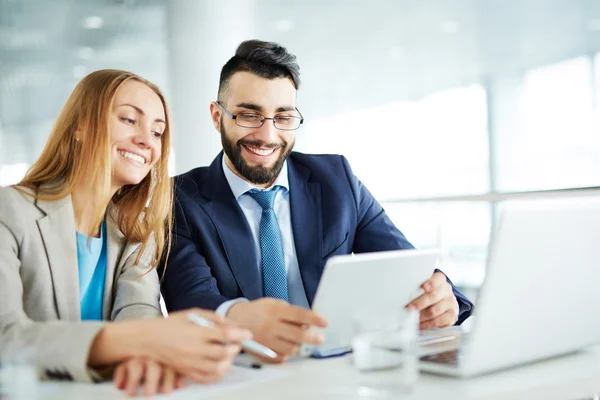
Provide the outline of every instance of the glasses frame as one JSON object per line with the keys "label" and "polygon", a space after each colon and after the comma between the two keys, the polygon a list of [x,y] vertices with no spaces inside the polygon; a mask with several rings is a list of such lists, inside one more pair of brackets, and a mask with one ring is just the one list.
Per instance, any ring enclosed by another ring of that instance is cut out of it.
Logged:
{"label": "glasses frame", "polygon": [[229,111],[218,102],[220,101],[214,101],[224,112],[227,115],[239,126],[245,128],[253,129],[254,128],[259,128],[263,126],[266,120],[272,120],[274,127],[279,130],[288,131],[293,131],[297,130],[303,125],[304,119],[301,113],[297,107],[295,107],[296,111],[299,113],[300,117],[290,116],[290,118],[296,118],[300,120],[298,127],[290,129],[280,128],[276,124],[275,117],[268,118],[263,115],[259,114],[261,118],[262,117],[260,126],[251,127],[240,125],[237,120],[238,115],[243,114],[241,113],[235,115]]}

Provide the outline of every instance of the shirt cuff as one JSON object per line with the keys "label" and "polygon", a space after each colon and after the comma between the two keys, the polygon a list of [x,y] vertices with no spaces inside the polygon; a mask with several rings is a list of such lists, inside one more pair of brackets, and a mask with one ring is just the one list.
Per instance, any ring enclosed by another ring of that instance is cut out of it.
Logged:
{"label": "shirt cuff", "polygon": [[219,315],[223,317],[226,317],[229,310],[233,305],[242,302],[249,302],[249,300],[245,298],[236,298],[238,299],[229,300],[223,303],[217,308],[215,312]]}
{"label": "shirt cuff", "polygon": [[115,369],[115,365],[105,367],[101,368],[88,368],[88,372],[93,382],[97,383],[109,380],[111,380]]}

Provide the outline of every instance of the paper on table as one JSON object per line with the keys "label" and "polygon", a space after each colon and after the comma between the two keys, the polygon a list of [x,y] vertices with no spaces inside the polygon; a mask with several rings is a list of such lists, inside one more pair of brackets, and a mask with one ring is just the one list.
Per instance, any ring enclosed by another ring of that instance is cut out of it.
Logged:
{"label": "paper on table", "polygon": [[[287,376],[290,372],[276,367],[268,366],[258,369],[233,366],[232,370],[219,382],[214,384],[204,385],[189,383],[185,388],[177,390],[168,395],[156,396],[157,399],[202,399],[214,396],[218,394],[231,391],[277,379]],[[115,388],[111,381],[99,384],[89,384],[70,382],[43,382],[38,385],[38,397],[45,400],[86,399],[123,399],[123,394]]]}
{"label": "paper on table", "polygon": [[236,366],[233,366],[232,370],[218,383],[208,385],[192,384],[183,389],[180,389],[167,396],[157,396],[157,398],[180,399],[201,399],[211,397],[221,393],[240,389],[247,386],[254,385],[281,378],[290,374],[289,371],[273,367],[267,366],[260,369],[254,369]]}

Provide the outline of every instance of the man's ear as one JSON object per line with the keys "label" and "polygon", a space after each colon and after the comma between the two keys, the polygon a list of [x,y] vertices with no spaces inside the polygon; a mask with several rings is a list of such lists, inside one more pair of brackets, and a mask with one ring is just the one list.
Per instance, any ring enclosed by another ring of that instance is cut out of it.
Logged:
{"label": "man's ear", "polygon": [[217,103],[213,101],[213,102],[210,103],[210,112],[212,121],[215,128],[220,134],[221,131],[221,121],[222,111],[220,107]]}

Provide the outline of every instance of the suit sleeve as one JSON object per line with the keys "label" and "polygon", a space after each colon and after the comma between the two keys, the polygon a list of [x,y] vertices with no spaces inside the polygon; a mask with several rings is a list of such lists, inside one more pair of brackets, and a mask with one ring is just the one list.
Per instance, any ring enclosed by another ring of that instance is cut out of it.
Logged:
{"label": "suit sleeve", "polygon": [[10,207],[9,200],[0,196],[0,203],[3,209],[0,213],[0,292],[2,296],[0,303],[0,359],[7,362],[25,357],[37,366],[39,378],[55,378],[88,382],[95,381],[94,372],[87,367],[88,354],[93,340],[106,323],[102,322],[77,322],[59,321],[37,322],[30,319],[25,313],[22,301],[24,289],[20,274],[19,244],[23,237],[23,230],[18,227],[18,213]]}
{"label": "suit sleeve", "polygon": [[150,240],[143,253],[138,263],[136,263],[137,257],[141,249],[142,245],[138,244],[134,252],[128,257],[115,282],[116,290],[111,316],[111,320],[115,321],[133,319],[140,319],[160,317],[162,316],[160,309],[160,288],[158,276],[156,269],[151,268],[153,258],[156,246],[153,240]]}
{"label": "suit sleeve", "polygon": [[[354,194],[358,215],[358,221],[353,248],[353,252],[360,253],[394,250],[413,249],[414,247],[394,224],[387,215],[382,207],[358,178],[354,175],[346,158],[342,156],[342,160],[346,173]],[[448,282],[452,286],[453,292],[457,299],[459,307],[459,315],[456,324],[459,325],[472,314],[473,305],[454,285],[448,277],[446,277]],[[435,272],[443,272],[435,268]]]}
{"label": "suit sleeve", "polygon": [[192,233],[188,225],[186,215],[186,198],[184,194],[180,194],[175,201],[173,237],[171,250],[164,267],[164,275],[162,283],[162,292],[169,311],[175,311],[194,307],[198,307],[211,310],[216,310],[220,304],[230,299],[220,294],[217,283],[203,254],[193,239]]}

